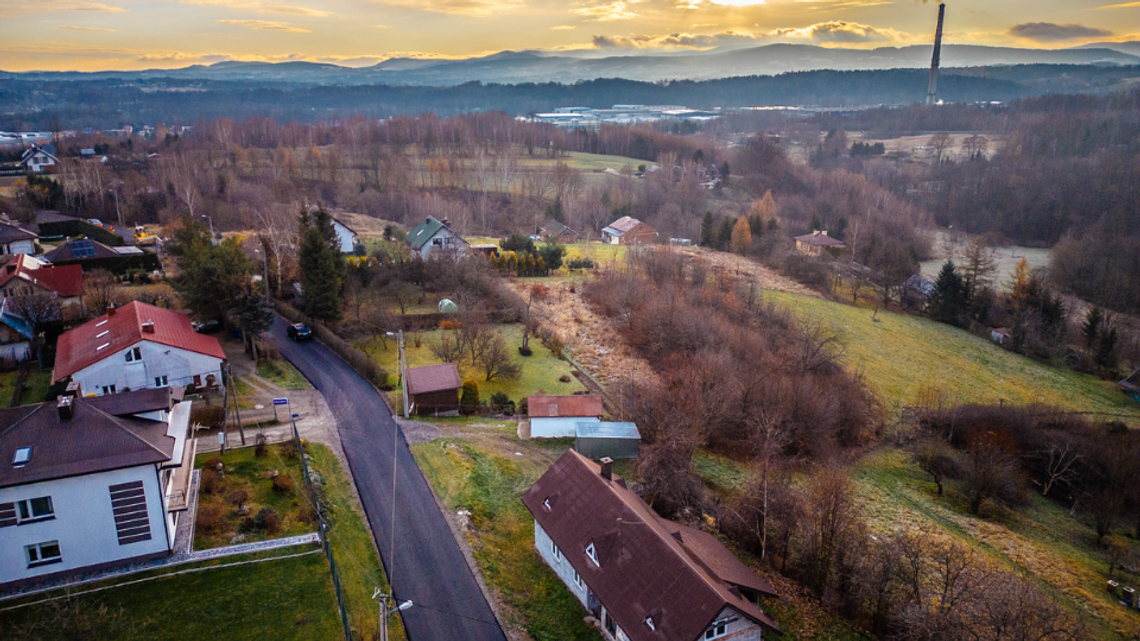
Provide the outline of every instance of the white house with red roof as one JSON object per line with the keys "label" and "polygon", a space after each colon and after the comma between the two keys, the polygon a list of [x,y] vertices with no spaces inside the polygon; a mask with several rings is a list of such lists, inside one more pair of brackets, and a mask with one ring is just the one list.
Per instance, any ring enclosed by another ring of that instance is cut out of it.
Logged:
{"label": "white house with red roof", "polygon": [[201,387],[222,385],[222,366],[226,358],[216,337],[196,333],[186,315],[134,301],[61,335],[58,341],[53,380],[57,382],[71,377],[89,394],[104,395],[149,388],[173,386]]}
{"label": "white house with red roof", "polygon": [[62,307],[83,306],[84,280],[82,268],[78,265],[55,266],[30,255],[21,253],[0,268],[0,296],[7,298],[17,297],[42,292],[51,292],[58,296]]}

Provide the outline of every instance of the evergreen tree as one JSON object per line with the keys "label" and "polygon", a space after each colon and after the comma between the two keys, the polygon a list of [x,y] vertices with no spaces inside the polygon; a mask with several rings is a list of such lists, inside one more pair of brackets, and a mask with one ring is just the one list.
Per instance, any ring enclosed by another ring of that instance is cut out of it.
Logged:
{"label": "evergreen tree", "polygon": [[554,271],[558,269],[562,266],[566,248],[556,242],[551,242],[543,245],[538,251],[539,257],[543,262],[545,270]]}
{"label": "evergreen tree", "polygon": [[1094,306],[1087,311],[1085,322],[1082,324],[1082,333],[1084,337],[1086,348],[1092,350],[1097,344],[1104,318],[1103,311],[1098,306]]}
{"label": "evergreen tree", "polygon": [[460,405],[461,412],[466,415],[472,415],[478,413],[481,404],[478,383],[473,379],[466,379],[463,383],[461,392]]}
{"label": "evergreen tree", "polygon": [[712,247],[715,241],[714,234],[714,221],[712,211],[708,211],[704,216],[701,223],[699,245],[703,247]]}
{"label": "evergreen tree", "polygon": [[229,238],[216,245],[211,245],[208,231],[188,215],[174,235],[176,243],[170,252],[177,256],[180,274],[174,283],[184,302],[200,320],[223,320],[248,281],[252,267],[235,238]]}
{"label": "evergreen tree", "polygon": [[1118,339],[1117,331],[1115,327],[1110,327],[1101,330],[1097,347],[1096,360],[1097,365],[1102,369],[1111,371],[1116,368],[1117,360],[1116,346]]}
{"label": "evergreen tree", "polygon": [[716,244],[716,248],[721,251],[727,251],[730,247],[734,225],[734,221],[727,216],[722,222],[717,235]]}
{"label": "evergreen tree", "polygon": [[930,315],[934,319],[947,324],[957,325],[966,305],[965,294],[965,285],[961,276],[957,273],[954,263],[948,260],[942,267],[930,298]]}
{"label": "evergreen tree", "polygon": [[556,197],[553,203],[546,208],[546,216],[560,223],[566,223],[563,205],[560,197]]}
{"label": "evergreen tree", "polygon": [[330,217],[322,207],[311,219],[306,212],[302,212],[299,223],[300,238],[299,257],[300,278],[303,298],[302,311],[314,319],[330,322],[337,322],[342,318],[346,268],[344,259],[339,250]]}

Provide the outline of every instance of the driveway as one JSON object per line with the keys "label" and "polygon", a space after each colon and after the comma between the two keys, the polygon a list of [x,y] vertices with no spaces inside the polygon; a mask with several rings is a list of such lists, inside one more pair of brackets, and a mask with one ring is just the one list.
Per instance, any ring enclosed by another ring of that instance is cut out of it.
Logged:
{"label": "driveway", "polygon": [[[286,322],[278,316],[273,329],[281,355],[290,362],[322,393],[336,420],[342,446],[386,571],[399,601],[412,600],[415,605],[402,613],[409,639],[413,641],[471,640],[506,641],[504,636],[451,531],[390,412],[376,391],[342,360],[319,342],[294,343],[285,336]],[[395,495],[395,541],[393,553],[393,491]],[[393,480],[393,462],[397,471]]]}

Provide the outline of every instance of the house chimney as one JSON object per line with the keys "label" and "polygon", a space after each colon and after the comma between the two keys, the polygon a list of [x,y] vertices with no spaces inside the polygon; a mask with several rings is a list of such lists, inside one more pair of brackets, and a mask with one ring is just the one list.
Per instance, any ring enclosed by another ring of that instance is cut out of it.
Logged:
{"label": "house chimney", "polygon": [[107,310],[107,316],[111,316],[115,315],[116,309],[114,305],[112,304],[113,305],[108,305]]}
{"label": "house chimney", "polygon": [[64,394],[73,398],[78,398],[82,397],[82,390],[80,382],[76,380],[72,380],[66,387]]}
{"label": "house chimney", "polygon": [[155,325],[153,320],[148,320],[141,325],[142,332],[151,334],[155,333]]}
{"label": "house chimney", "polygon": [[926,105],[935,105],[940,61],[940,55],[945,9],[945,3],[940,3],[931,68],[929,80],[928,91],[926,101]]}
{"label": "house chimney", "polygon": [[442,222],[442,224],[446,227],[450,227],[450,224],[449,219],[445,218]]}
{"label": "house chimney", "polygon": [[73,412],[73,397],[62,395],[57,398],[57,408],[60,420],[63,421],[68,421],[72,418]]}
{"label": "house chimney", "polygon": [[609,457],[604,457],[600,459],[601,468],[600,473],[603,478],[607,480],[612,480],[612,469],[613,459]]}
{"label": "house chimney", "polygon": [[828,235],[828,231],[827,230],[823,230],[819,233],[821,233],[821,235],[826,236]]}

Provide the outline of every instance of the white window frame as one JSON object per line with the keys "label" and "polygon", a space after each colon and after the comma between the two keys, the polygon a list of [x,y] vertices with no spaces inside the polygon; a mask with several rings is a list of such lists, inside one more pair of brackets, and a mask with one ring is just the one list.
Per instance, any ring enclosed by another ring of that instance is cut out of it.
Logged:
{"label": "white window frame", "polygon": [[560,564],[564,557],[563,553],[557,545],[551,540],[551,548],[552,554],[556,561]]}
{"label": "white window frame", "polygon": [[[58,540],[53,540],[25,546],[25,553],[29,569],[62,562],[62,555],[60,546]],[[54,547],[55,555],[44,555],[45,549],[49,550]]]}
{"label": "white window frame", "polygon": [[142,362],[141,347],[136,346],[128,349],[125,355],[126,362]]}
{"label": "white window frame", "polygon": [[[23,525],[47,520],[51,520],[55,518],[54,506],[50,496],[31,498],[22,500],[16,502],[18,524]],[[47,504],[46,511],[38,512],[35,506],[35,501],[46,501]]]}
{"label": "white window frame", "polygon": [[168,385],[168,375],[163,375],[161,376],[155,376],[155,383],[156,387],[162,387]]}
{"label": "white window frame", "polygon": [[27,446],[25,447],[19,447],[15,452],[12,463],[12,467],[23,467],[29,462],[32,454],[32,446]]}
{"label": "white window frame", "polygon": [[729,618],[726,617],[713,622],[713,623],[706,631],[704,637],[705,641],[720,638],[726,636],[728,633],[727,627],[729,623]]}
{"label": "white window frame", "polygon": [[588,545],[585,550],[585,552],[589,559],[598,567],[600,567],[600,563],[597,554],[595,545],[591,541]]}
{"label": "white window frame", "polygon": [[580,588],[584,587],[584,582],[578,572],[574,570],[574,577],[573,577],[575,585]]}

